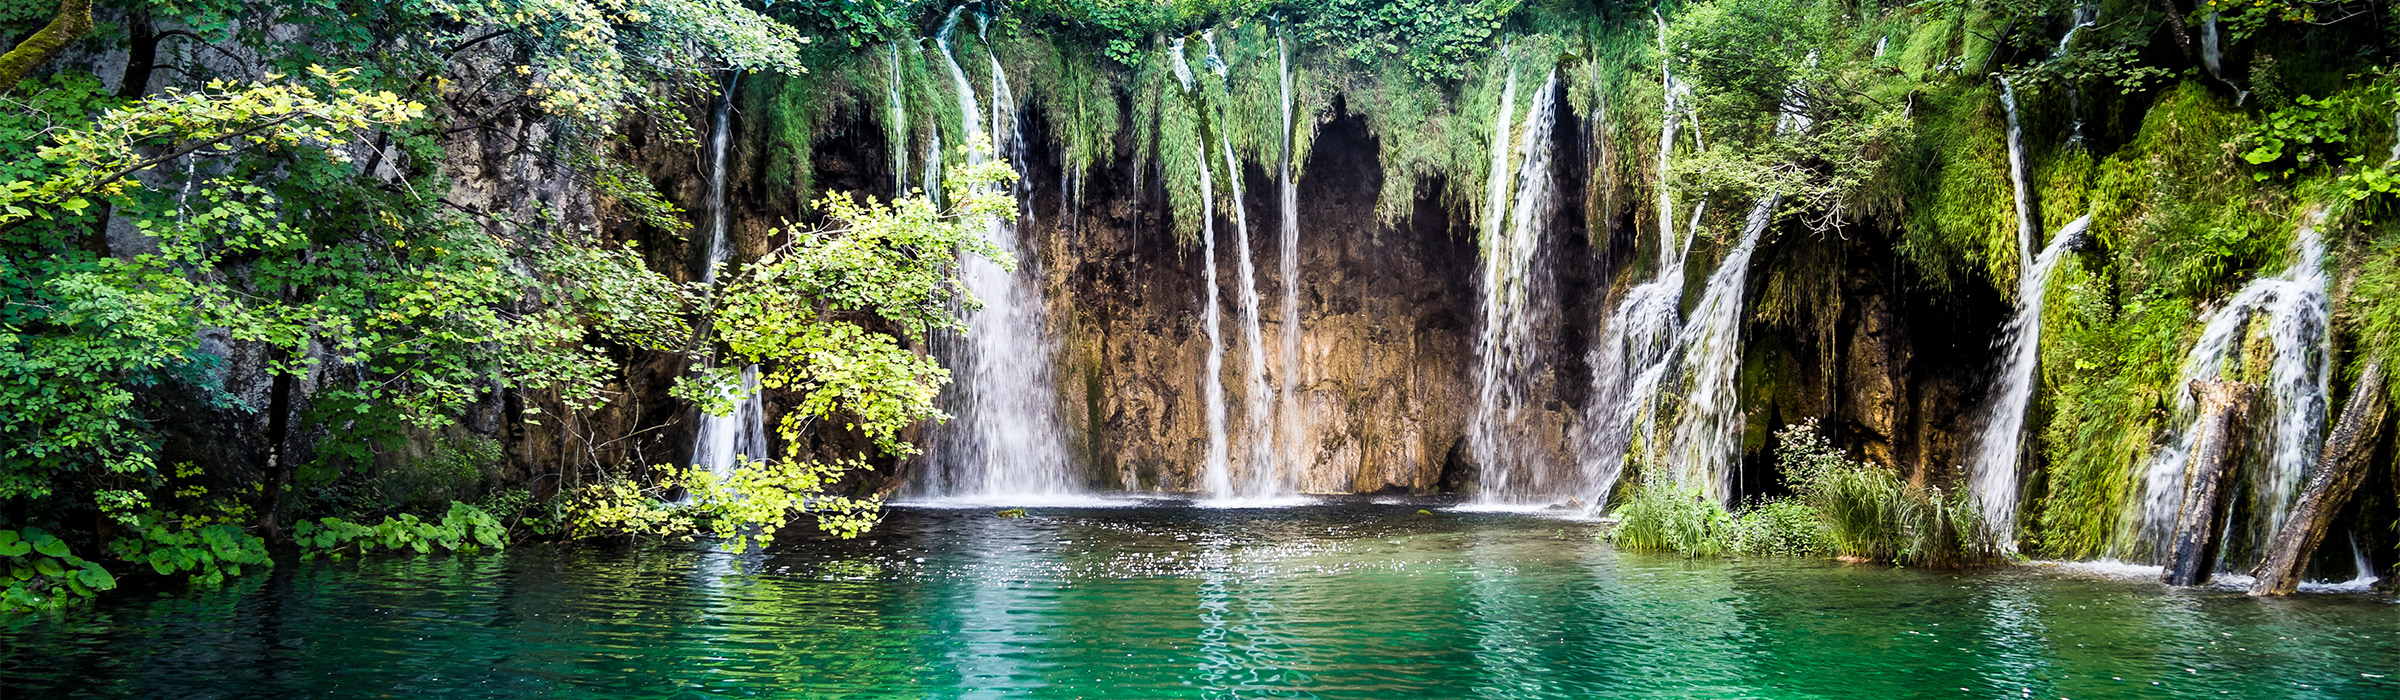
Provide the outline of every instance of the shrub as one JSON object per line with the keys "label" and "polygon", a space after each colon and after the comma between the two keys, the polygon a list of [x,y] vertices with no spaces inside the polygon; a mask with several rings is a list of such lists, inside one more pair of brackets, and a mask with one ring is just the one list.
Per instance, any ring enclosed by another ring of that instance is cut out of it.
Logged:
{"label": "shrub", "polygon": [[1817,509],[1798,499],[1785,498],[1757,501],[1739,511],[1731,521],[1727,538],[1732,552],[1748,555],[1793,557],[1798,558],[1823,556],[1833,551],[1832,543]]}
{"label": "shrub", "polygon": [[1644,485],[1632,494],[1617,512],[1619,523],[1610,535],[1614,543],[1627,549],[1683,553],[1690,556],[1714,556],[1725,552],[1733,518],[1723,507],[1708,499],[1695,488],[1655,481]]}
{"label": "shrub", "polygon": [[1800,499],[1822,519],[1832,550],[1847,558],[1907,565],[1952,567],[1990,564],[2001,558],[1997,540],[1986,531],[1967,496],[1905,482],[1890,468],[1848,460],[1821,435],[1812,419],[1779,431],[1779,458]]}

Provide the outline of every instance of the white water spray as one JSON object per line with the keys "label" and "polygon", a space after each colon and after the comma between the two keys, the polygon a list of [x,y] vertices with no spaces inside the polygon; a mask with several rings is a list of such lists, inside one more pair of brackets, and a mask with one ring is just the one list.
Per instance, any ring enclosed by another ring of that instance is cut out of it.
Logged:
{"label": "white water spray", "polygon": [[1739,411],[1737,382],[1741,359],[1740,330],[1749,263],[1764,232],[1768,229],[1780,198],[1769,194],[1756,203],[1746,219],[1743,236],[1711,275],[1703,296],[1676,343],[1684,349],[1683,372],[1691,382],[1674,433],[1670,461],[1678,483],[1698,489],[1715,502],[1727,503],[1732,495],[1730,478],[1739,459],[1743,421]]}
{"label": "white water spray", "polygon": [[1554,307],[1548,262],[1542,247],[1555,193],[1550,164],[1559,80],[1554,67],[1537,92],[1512,140],[1509,118],[1513,117],[1516,75],[1512,66],[1505,81],[1494,128],[1493,159],[1481,244],[1482,319],[1478,344],[1478,395],[1466,435],[1481,471],[1479,500],[1488,504],[1525,504],[1560,495],[1563,477],[1547,458],[1548,446],[1532,422],[1534,386],[1550,373],[1536,336]]}
{"label": "white water spray", "polygon": [[[1280,165],[1278,174],[1280,218],[1281,332],[1281,374],[1278,441],[1280,445],[1279,460],[1288,474],[1304,464],[1296,452],[1301,441],[1298,402],[1296,394],[1301,365],[1300,351],[1301,328],[1297,279],[1299,275],[1299,233],[1297,188],[1292,169],[1296,138],[1293,97],[1293,77],[1284,38],[1279,33],[1277,40],[1279,67],[1282,132]],[[1286,493],[1298,490],[1291,476],[1283,476],[1277,492]]]}
{"label": "white water spray", "polygon": [[[1069,475],[1051,378],[1052,347],[1042,331],[1046,325],[1040,294],[1026,274],[1015,274],[984,258],[971,257],[961,262],[966,287],[985,306],[968,317],[966,334],[947,359],[957,380],[953,422],[937,429],[933,461],[923,485],[925,494],[937,498],[1001,498],[1054,496],[1077,491]],[[985,112],[970,80],[957,61],[950,42],[964,6],[953,9],[934,38],[957,92],[961,133],[972,143],[990,143],[1004,155],[1017,141],[1013,102],[996,59],[992,65],[992,111]],[[1000,249],[1020,253],[1016,222],[996,217],[986,223],[985,232]],[[969,165],[983,164],[992,154],[978,152],[967,155]]]}
{"label": "white water spray", "polygon": [[[738,393],[732,411],[726,415],[700,414],[691,461],[695,467],[706,469],[720,479],[729,476],[746,460],[758,460],[768,457],[768,445],[765,433],[763,398],[756,364],[743,368],[739,388],[728,393]],[[709,218],[710,240],[706,267],[700,278],[704,286],[716,283],[718,268],[731,259],[726,188],[731,103],[739,73],[728,76],[725,89],[713,106],[708,146],[710,173],[706,204]]]}
{"label": "white water spray", "polygon": [[2327,414],[2330,383],[2330,303],[2323,266],[2324,246],[2319,230],[2328,215],[2324,206],[2313,206],[2303,215],[2293,240],[2294,263],[2278,276],[2252,280],[2216,310],[2202,315],[2203,331],[2185,360],[2173,388],[2178,398],[2175,420],[2183,426],[2176,439],[2153,456],[2144,479],[2146,492],[2139,540],[2159,552],[2173,530],[2186,478],[2186,460],[2199,431],[2194,400],[2180,389],[2195,379],[2217,379],[2251,334],[2248,321],[2260,315],[2267,319],[2265,333],[2272,353],[2268,368],[2269,427],[2251,442],[2265,450],[2264,470],[2252,477],[2253,512],[2262,516],[2242,533],[2253,543],[2280,529],[2308,468],[2316,462]]}
{"label": "white water spray", "polygon": [[1678,238],[1673,223],[1679,215],[1668,184],[1673,154],[1685,110],[1682,100],[1688,90],[1675,78],[1668,61],[1664,19],[1653,12],[1658,21],[1663,100],[1655,187],[1659,256],[1653,279],[1632,287],[1610,317],[1601,340],[1588,356],[1595,384],[1581,438],[1582,478],[1593,508],[1603,507],[1613,492],[1637,437],[1653,433],[1655,398],[1673,359],[1685,282],[1685,258],[1691,245],[1690,233],[1696,231],[1706,202],[1694,206],[1684,237]]}
{"label": "white water spray", "polygon": [[1995,390],[1978,421],[1974,442],[1970,488],[1985,526],[2008,548],[2013,550],[2018,494],[2018,472],[2025,415],[2031,403],[2038,363],[2041,323],[2048,278],[2066,252],[2078,244],[2092,222],[2088,214],[2060,229],[2019,280],[2017,312],[2005,328],[1998,344],[2002,365]]}

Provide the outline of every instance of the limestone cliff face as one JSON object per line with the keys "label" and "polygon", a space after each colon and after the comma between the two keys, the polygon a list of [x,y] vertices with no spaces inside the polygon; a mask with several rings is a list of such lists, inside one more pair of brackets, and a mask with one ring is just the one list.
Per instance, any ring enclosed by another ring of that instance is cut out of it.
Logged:
{"label": "limestone cliff face", "polygon": [[[1282,385],[1282,324],[1298,322],[1301,340],[1292,414],[1275,453],[1297,467],[1299,488],[1308,494],[1473,490],[1478,466],[1463,441],[1478,390],[1479,252],[1470,220],[1428,195],[1400,223],[1381,223],[1373,212],[1383,176],[1374,138],[1362,121],[1338,108],[1321,120],[1299,193],[1298,317],[1284,318],[1274,173],[1249,165],[1243,185],[1270,386]],[[1071,453],[1092,490],[1137,492],[1198,490],[1210,439],[1205,404],[1207,263],[1200,243],[1177,241],[1156,172],[1137,172],[1130,152],[1074,182],[1060,173],[1039,114],[1028,117],[1020,273],[1039,281],[1057,351],[1056,391]],[[1938,484],[1957,479],[1951,458],[1968,423],[2002,308],[1996,301],[1935,302],[1906,293],[1910,275],[1876,242],[1788,231],[1773,237],[1754,262],[1744,328],[1743,400],[1749,436],[1737,493],[1773,493],[1781,488],[1772,467],[1773,430],[1809,417],[1820,418],[1856,454]],[[1650,273],[1638,267],[1635,242],[1650,225],[1627,192],[1591,192],[1584,177],[1594,154],[1573,114],[1561,114],[1555,168],[1558,194],[1545,238],[1541,361],[1518,438],[1551,469],[1576,468],[1575,444],[1591,391],[1590,346],[1625,289]],[[1237,481],[1249,468],[1256,435],[1249,428],[1250,365],[1240,318],[1237,232],[1221,210],[1216,249],[1229,462]],[[891,178],[868,115],[845,113],[816,147],[819,190],[887,193]],[[1723,252],[1704,242],[1689,276],[1702,279]],[[1770,293],[1801,310],[1776,316],[1756,307]],[[886,490],[906,483],[908,464],[876,479]],[[764,217],[752,213],[737,227],[764,236]],[[1794,279],[1818,290],[1793,298]]]}
{"label": "limestone cliff face", "polygon": [[[1244,189],[1252,229],[1249,242],[1261,297],[1261,334],[1273,386],[1281,386],[1283,324],[1298,322],[1301,328],[1293,415],[1280,457],[1296,462],[1303,492],[1336,493],[1433,489],[1459,437],[1472,394],[1475,245],[1470,231],[1452,228],[1444,213],[1428,204],[1401,226],[1379,225],[1372,210],[1382,181],[1373,146],[1357,120],[1335,119],[1325,126],[1301,190],[1297,319],[1282,318],[1283,291],[1273,175],[1250,168]],[[1095,488],[1188,491],[1196,488],[1209,443],[1203,385],[1209,348],[1204,326],[1206,264],[1201,247],[1172,241],[1158,190],[1131,191],[1132,174],[1121,169],[1089,180],[1082,205],[1037,221],[1042,276],[1064,357],[1066,414]],[[1246,473],[1254,442],[1273,437],[1249,431],[1249,368],[1238,308],[1237,234],[1226,224],[1218,232],[1217,260],[1226,358],[1223,375],[1234,474]]]}

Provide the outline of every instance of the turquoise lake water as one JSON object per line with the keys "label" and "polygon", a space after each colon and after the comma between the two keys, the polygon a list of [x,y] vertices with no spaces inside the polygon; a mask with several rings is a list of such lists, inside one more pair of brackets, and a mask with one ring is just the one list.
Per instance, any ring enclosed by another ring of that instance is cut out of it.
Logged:
{"label": "turquoise lake water", "polygon": [[798,542],[743,556],[696,549],[522,546],[502,553],[286,563],[213,592],[135,591],[65,615],[0,621],[0,698],[1388,698],[2400,698],[2400,606],[2377,594],[2316,594],[2260,601],[2226,589],[2172,590],[2093,567],[2018,566],[1990,572],[1938,572],[1775,559],[1701,560],[1617,551],[1597,539],[1598,524],[1515,515],[1416,512],[1425,505],[1357,502],[1278,509],[1227,510],[1169,506],[1032,510],[1030,518],[1001,519],[986,509],[895,509],[876,531],[855,542]]}

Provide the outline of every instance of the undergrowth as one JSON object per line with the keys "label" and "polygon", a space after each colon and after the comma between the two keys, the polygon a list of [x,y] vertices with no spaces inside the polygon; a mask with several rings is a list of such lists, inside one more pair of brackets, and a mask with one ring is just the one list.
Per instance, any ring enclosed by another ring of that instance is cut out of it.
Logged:
{"label": "undergrowth", "polygon": [[1997,540],[1983,529],[1966,495],[1910,484],[1888,468],[1849,460],[1821,435],[1813,419],[1779,431],[1778,462],[1795,495],[1785,498],[1757,500],[1732,511],[1685,486],[1655,481],[1643,484],[1617,511],[1618,524],[1610,536],[1617,545],[1630,549],[1681,553],[1690,556],[1744,555],[1798,557],[1838,556],[1851,560],[1949,568],[1988,565],[2002,559]]}

